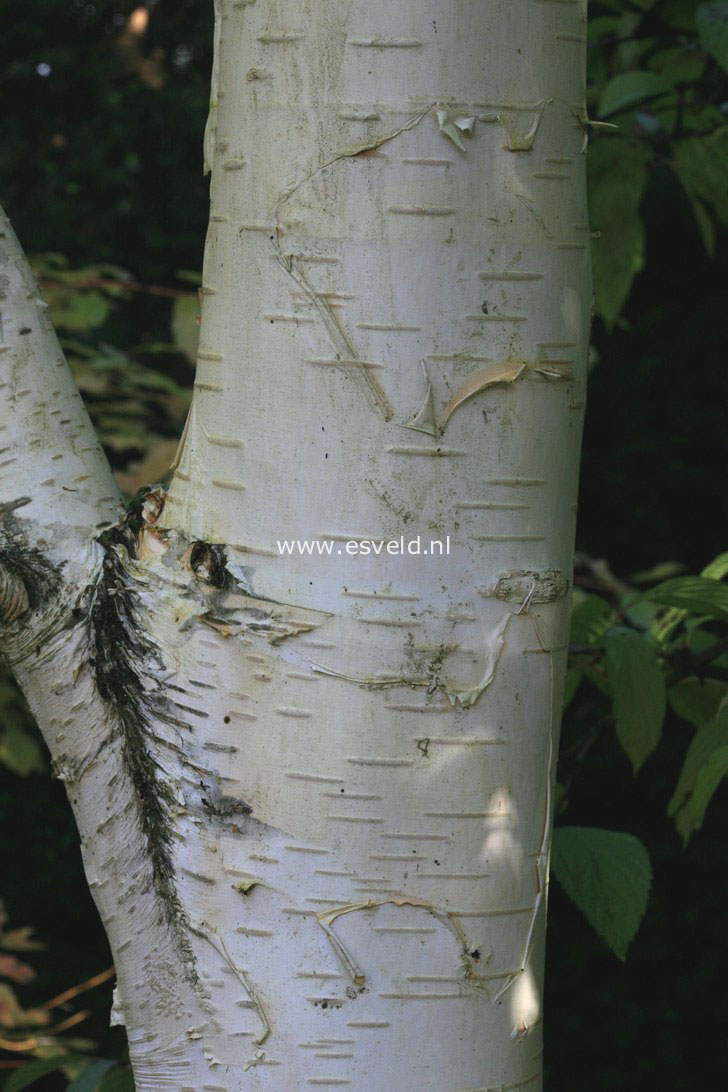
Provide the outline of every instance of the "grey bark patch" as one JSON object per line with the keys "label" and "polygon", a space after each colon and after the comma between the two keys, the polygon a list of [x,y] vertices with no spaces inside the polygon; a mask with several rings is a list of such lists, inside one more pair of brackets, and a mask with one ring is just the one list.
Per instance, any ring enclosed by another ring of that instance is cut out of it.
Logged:
{"label": "grey bark patch", "polygon": [[208,795],[201,798],[204,809],[209,815],[223,818],[227,818],[236,815],[250,815],[253,807],[241,799],[224,795],[216,795],[208,791]]}
{"label": "grey bark patch", "polygon": [[543,603],[552,602],[562,598],[567,594],[569,587],[569,580],[558,570],[531,571],[525,570],[515,570],[502,573],[493,585],[479,589],[481,595],[485,597],[493,597],[503,601],[516,602]]}

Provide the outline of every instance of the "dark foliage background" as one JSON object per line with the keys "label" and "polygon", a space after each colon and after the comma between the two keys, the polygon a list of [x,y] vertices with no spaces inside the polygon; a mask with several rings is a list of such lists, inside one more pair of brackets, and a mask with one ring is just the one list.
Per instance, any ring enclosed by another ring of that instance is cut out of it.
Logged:
{"label": "dark foliage background", "polygon": [[[211,0],[156,0],[141,32],[133,31],[136,4],[120,0],[0,0],[0,95],[4,104],[0,145],[0,196],[51,297],[75,372],[119,477],[128,492],[163,473],[184,415],[192,378],[190,338],[194,339],[195,271],[200,271],[207,218],[207,181],[202,177],[201,143],[207,108],[212,23]],[[604,170],[593,182],[598,210],[610,185],[634,186],[645,238],[642,272],[603,291],[625,297],[624,307],[598,308],[582,471],[578,549],[623,577],[668,560],[695,572],[726,546],[726,431],[728,326],[725,321],[728,248],[720,202],[728,203],[725,183],[704,198],[712,215],[714,240],[701,223],[672,158],[681,139],[721,132],[728,89],[720,65],[695,46],[694,3],[669,0],[594,3],[589,51],[593,110],[611,79],[622,71],[666,70],[659,50],[676,50],[678,68],[691,50],[701,63],[672,79],[670,96],[649,96],[617,112],[618,136],[597,135],[595,162],[624,157],[626,181]],[[654,883],[647,914],[624,965],[616,959],[555,882],[551,887],[546,1006],[546,1067],[548,1092],[637,1092],[647,1086],[678,1092],[725,1087],[722,1029],[728,1017],[723,929],[728,843],[724,788],[685,851],[665,811],[691,733],[669,713],[660,745],[636,778],[610,732],[605,732],[569,771],[568,823],[629,831],[645,842],[653,861]],[[29,956],[37,978],[12,987],[27,1009],[108,967],[111,957],[83,877],[77,837],[62,785],[53,781],[13,691],[2,683],[0,715],[7,726],[22,725],[9,766],[0,762],[0,888],[12,926],[31,924],[46,948]],[[124,1033],[108,1029],[109,981],[57,1015],[84,1007],[90,1015],[68,1034],[93,1040],[95,1056],[123,1057]],[[589,695],[577,703],[565,733],[572,744],[599,710]],[[616,221],[597,246],[636,247],[631,226]],[[643,187],[630,154],[636,141],[649,152]],[[0,1050],[0,1081],[20,1063],[17,1052]],[[49,1075],[34,1088],[66,1088],[65,1078]]]}

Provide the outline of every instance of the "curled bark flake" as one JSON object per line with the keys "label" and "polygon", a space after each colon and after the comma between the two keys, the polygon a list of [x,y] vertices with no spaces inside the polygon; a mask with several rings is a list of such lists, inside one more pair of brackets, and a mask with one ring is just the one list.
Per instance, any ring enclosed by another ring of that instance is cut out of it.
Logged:
{"label": "curled bark flake", "polygon": [[[545,100],[534,104],[520,105],[511,110],[505,109],[500,113],[500,121],[506,133],[506,149],[513,152],[528,151],[532,149],[541,121],[545,107],[550,100]],[[526,124],[524,129],[524,117]]]}
{"label": "curled bark flake", "polygon": [[421,432],[431,436],[437,439],[439,432],[435,408],[433,387],[428,375],[425,360],[420,361],[426,383],[426,392],[424,401],[421,408],[410,421],[404,423],[402,427]]}
{"label": "curled bark flake", "polygon": [[522,374],[526,367],[525,361],[510,361],[502,365],[492,365],[476,373],[457,391],[448,404],[444,412],[443,425],[447,422],[458,407],[471,397],[490,386],[500,383],[513,383]]}
{"label": "curled bark flake", "polygon": [[539,361],[532,363],[520,360],[512,360],[501,364],[490,365],[471,376],[453,396],[445,409],[442,423],[443,427],[459,407],[466,401],[483,390],[497,384],[512,384],[530,370],[549,379],[569,380],[573,378],[571,367],[565,367],[545,361]]}
{"label": "curled bark flake", "polygon": [[466,116],[456,110],[438,104],[437,113],[437,119],[440,130],[462,151],[466,152],[466,147],[462,137],[462,132],[472,136],[476,118],[472,116]]}

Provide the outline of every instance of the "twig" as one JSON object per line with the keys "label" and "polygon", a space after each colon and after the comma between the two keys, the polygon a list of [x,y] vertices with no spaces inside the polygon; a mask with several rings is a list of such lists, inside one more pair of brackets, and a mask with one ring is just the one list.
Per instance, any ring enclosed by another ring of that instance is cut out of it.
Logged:
{"label": "twig", "polygon": [[115,969],[113,965],[103,971],[97,974],[75,986],[64,991],[60,994],[45,1002],[40,1007],[45,1010],[49,1010],[67,1002],[86,990],[96,987],[115,975]]}
{"label": "twig", "polygon": [[77,288],[121,288],[134,292],[167,298],[177,298],[190,297],[196,295],[196,290],[187,290],[129,280],[119,280],[107,278],[85,278],[73,281],[46,274],[38,277],[39,283],[58,283]]}

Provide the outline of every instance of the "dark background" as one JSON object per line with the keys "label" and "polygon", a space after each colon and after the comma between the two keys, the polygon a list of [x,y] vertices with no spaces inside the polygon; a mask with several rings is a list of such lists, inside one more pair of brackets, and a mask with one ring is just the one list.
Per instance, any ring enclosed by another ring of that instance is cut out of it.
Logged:
{"label": "dark background", "polygon": [[[207,182],[202,175],[201,142],[207,111],[212,25],[211,0],[164,0],[152,5],[148,30],[140,41],[124,35],[125,19],[136,5],[114,0],[0,0],[0,197],[28,253],[59,252],[74,267],[111,261],[141,282],[184,289],[179,270],[200,270],[207,219]],[[555,882],[551,884],[546,1003],[546,1070],[548,1092],[629,1092],[650,1086],[668,1092],[723,1088],[727,1069],[722,1044],[726,1019],[725,887],[728,847],[724,789],[712,803],[704,826],[684,851],[665,813],[686,744],[685,727],[668,721],[661,745],[636,779],[611,736],[593,746],[573,781],[566,822],[633,832],[648,846],[654,867],[653,891],[645,920],[623,966],[599,939]],[[726,298],[728,247],[722,230],[713,257],[706,256],[688,204],[672,172],[656,162],[642,203],[648,254],[621,319],[610,333],[597,320],[593,338],[599,359],[591,374],[581,484],[578,549],[606,560],[620,577],[669,559],[696,571],[726,546],[726,408],[728,392]],[[26,1005],[39,1002],[110,965],[109,951],[83,877],[77,836],[62,785],[40,772],[22,780],[0,764],[0,889],[13,925],[32,924],[47,950],[32,956],[38,980],[17,990]],[[104,339],[122,348],[169,341],[170,298],[139,291],[113,312],[102,331]],[[108,1030],[109,983],[84,998],[93,1015],[80,1028],[108,1058],[123,1054],[123,1032]],[[155,354],[150,365],[187,387],[193,374],[184,357],[173,349]],[[116,446],[109,454],[119,469],[144,453]],[[61,1087],[49,1077],[39,1088]]]}

